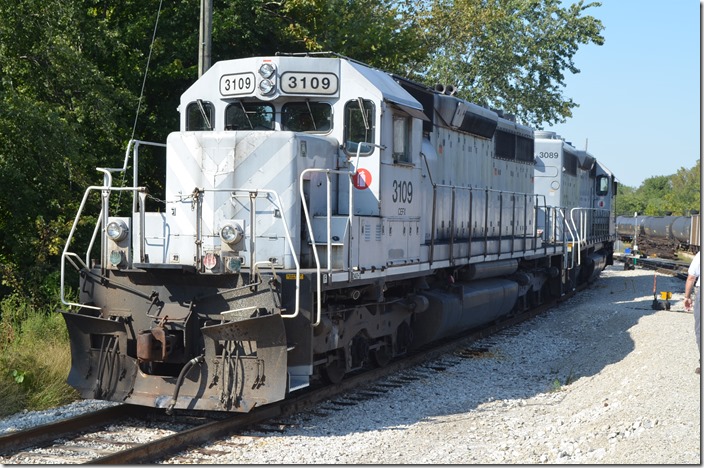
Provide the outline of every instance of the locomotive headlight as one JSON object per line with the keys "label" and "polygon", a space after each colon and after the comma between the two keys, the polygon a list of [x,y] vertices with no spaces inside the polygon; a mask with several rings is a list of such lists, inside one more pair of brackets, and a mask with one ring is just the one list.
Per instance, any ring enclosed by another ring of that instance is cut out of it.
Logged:
{"label": "locomotive headlight", "polygon": [[266,79],[268,79],[272,77],[276,70],[274,65],[270,63],[265,63],[260,66],[260,67],[258,71],[261,76]]}
{"label": "locomotive headlight", "polygon": [[262,94],[267,95],[273,93],[274,89],[274,84],[271,80],[267,79],[265,79],[260,82],[259,87],[260,90]]}
{"label": "locomotive headlight", "polygon": [[226,243],[231,245],[235,244],[241,240],[243,236],[244,232],[241,226],[237,224],[226,224],[221,228],[220,235],[221,239]]}
{"label": "locomotive headlight", "polygon": [[116,242],[119,242],[125,239],[128,233],[128,228],[124,221],[120,220],[116,220],[109,223],[106,227],[106,233],[109,238]]}

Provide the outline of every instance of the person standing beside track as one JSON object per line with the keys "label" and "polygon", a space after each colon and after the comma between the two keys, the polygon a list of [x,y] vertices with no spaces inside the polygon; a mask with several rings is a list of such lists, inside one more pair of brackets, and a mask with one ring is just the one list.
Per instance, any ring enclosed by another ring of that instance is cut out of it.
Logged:
{"label": "person standing beside track", "polygon": [[[692,294],[695,294],[694,306],[695,332],[695,336],[701,360],[701,351],[700,347],[701,333],[701,312],[700,277],[700,252],[698,252],[693,259],[688,270],[688,275],[685,286],[685,296],[684,305],[686,310],[690,310],[692,306]],[[695,371],[698,375],[700,372],[700,367],[697,367]]]}

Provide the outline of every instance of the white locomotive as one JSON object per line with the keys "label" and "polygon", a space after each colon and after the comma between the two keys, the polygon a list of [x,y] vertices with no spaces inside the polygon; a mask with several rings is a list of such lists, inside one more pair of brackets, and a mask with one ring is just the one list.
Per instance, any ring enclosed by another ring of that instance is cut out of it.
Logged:
{"label": "white locomotive", "polygon": [[[180,131],[170,134],[165,145],[132,140],[121,169],[103,169],[104,185],[88,188],[62,257],[62,299],[76,312],[64,312],[72,344],[72,368],[68,382],[86,396],[149,406],[245,412],[284,398],[288,392],[307,387],[321,375],[334,382],[373,361],[378,365],[431,341],[465,331],[542,302],[595,277],[612,259],[614,177],[589,155],[577,153],[578,174],[560,169],[573,163],[562,148],[548,163],[540,154],[544,145],[565,145],[561,139],[534,139],[534,131],[499,113],[340,56],[281,55],[218,62],[180,97]],[[165,200],[158,211],[147,212],[147,191],[140,184],[140,149],[146,145],[166,146]],[[72,239],[90,194],[100,194],[103,206],[89,250],[82,256],[72,251]],[[68,264],[80,271],[80,298],[76,304],[64,298]],[[110,199],[118,191],[133,193],[130,213],[112,213]],[[133,166],[132,185],[115,188],[111,175]],[[100,257],[91,262],[91,247],[100,242]]]}

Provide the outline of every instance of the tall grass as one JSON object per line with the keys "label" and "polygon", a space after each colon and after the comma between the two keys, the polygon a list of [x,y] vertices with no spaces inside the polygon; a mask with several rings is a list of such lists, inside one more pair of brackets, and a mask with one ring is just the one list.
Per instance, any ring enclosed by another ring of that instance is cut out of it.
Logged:
{"label": "tall grass", "polygon": [[24,410],[41,410],[65,404],[78,398],[78,394],[66,382],[71,362],[70,349],[66,327],[63,319],[52,304],[42,309],[33,307],[16,294],[3,298],[0,303],[0,418]]}

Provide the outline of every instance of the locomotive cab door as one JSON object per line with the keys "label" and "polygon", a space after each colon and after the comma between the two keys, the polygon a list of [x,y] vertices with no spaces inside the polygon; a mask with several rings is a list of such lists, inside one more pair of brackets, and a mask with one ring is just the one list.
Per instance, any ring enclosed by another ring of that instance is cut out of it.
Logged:
{"label": "locomotive cab door", "polygon": [[382,222],[381,230],[382,248],[382,255],[386,260],[386,266],[402,265],[420,262],[420,248],[422,236],[421,229],[422,196],[420,187],[421,177],[421,167],[422,119],[427,120],[424,114],[418,110],[388,102],[382,119],[381,142],[385,148],[381,162],[380,173],[382,181],[380,198]]}

